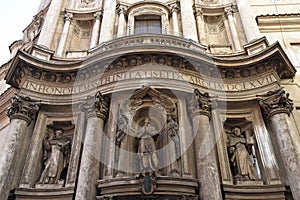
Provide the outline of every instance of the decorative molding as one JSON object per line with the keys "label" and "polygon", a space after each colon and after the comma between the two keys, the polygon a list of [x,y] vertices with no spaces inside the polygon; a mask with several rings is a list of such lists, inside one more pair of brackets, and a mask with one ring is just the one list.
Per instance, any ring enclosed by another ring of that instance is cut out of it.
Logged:
{"label": "decorative molding", "polygon": [[269,91],[266,95],[262,96],[257,96],[261,98],[258,99],[260,105],[263,110],[268,116],[270,118],[275,115],[281,113],[285,113],[289,115],[293,109],[293,102],[290,98],[289,100],[289,93],[286,93],[281,87],[281,89],[274,91]]}
{"label": "decorative molding", "polygon": [[31,100],[29,97],[25,97],[15,93],[15,94],[11,100],[11,106],[8,108],[7,113],[8,117],[12,120],[13,119],[19,119],[24,120],[29,124],[30,124],[34,117],[34,114],[38,111],[40,107],[40,103],[39,103],[36,101]]}

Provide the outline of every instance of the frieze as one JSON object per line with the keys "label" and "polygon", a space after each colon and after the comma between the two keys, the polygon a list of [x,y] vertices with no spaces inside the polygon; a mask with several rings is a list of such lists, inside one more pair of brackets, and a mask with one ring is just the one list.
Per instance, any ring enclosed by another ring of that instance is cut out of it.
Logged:
{"label": "frieze", "polygon": [[231,92],[245,91],[246,90],[254,89],[265,86],[277,81],[274,75],[270,74],[263,76],[258,77],[254,79],[242,82],[236,82],[230,83],[222,82],[222,78],[218,81],[210,81],[196,74],[183,74],[177,71],[171,70],[160,70],[160,71],[148,69],[138,69],[140,70],[123,71],[105,76],[99,77],[99,79],[94,80],[90,82],[82,82],[72,87],[62,87],[39,84],[35,82],[28,80],[27,79],[23,85],[23,88],[34,92],[55,95],[65,95],[78,94],[87,91],[109,84],[114,84],[120,81],[133,80],[154,78],[156,80],[162,79],[167,79],[176,81],[180,81],[212,90]]}
{"label": "frieze", "polygon": [[[80,71],[64,72],[46,71],[27,64],[25,62],[21,62],[15,71],[11,80],[13,85],[19,85],[24,76],[31,77],[38,80],[51,83],[68,83],[80,80],[80,81],[92,78],[96,76],[115,73],[122,70],[122,69],[131,70],[138,66],[149,64],[154,65],[164,65],[169,66],[182,73],[186,73],[186,70],[196,72],[209,77],[226,79],[243,78],[253,77],[271,70],[276,71],[280,78],[287,76],[284,65],[279,58],[272,58],[261,63],[249,66],[231,69],[219,66],[206,64],[200,64],[195,60],[187,60],[179,56],[166,54],[137,54],[139,55],[122,56],[116,59],[112,62],[104,61],[83,69],[80,69]],[[158,76],[154,74],[153,77]]]}

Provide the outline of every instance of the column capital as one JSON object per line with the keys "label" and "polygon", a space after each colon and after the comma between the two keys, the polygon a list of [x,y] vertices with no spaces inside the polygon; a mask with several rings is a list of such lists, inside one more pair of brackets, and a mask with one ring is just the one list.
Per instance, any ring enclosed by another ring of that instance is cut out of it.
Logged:
{"label": "column capital", "polygon": [[87,118],[93,117],[97,117],[103,119],[105,121],[108,110],[108,103],[106,98],[102,95],[100,91],[96,93],[95,96],[88,96],[86,100],[85,99],[82,105],[81,104],[82,109],[86,112],[87,116]]}
{"label": "column capital", "polygon": [[225,11],[225,14],[226,16],[233,15],[233,8],[231,7],[226,7],[224,11]]}
{"label": "column capital", "polygon": [[289,115],[293,109],[293,102],[290,98],[289,100],[289,93],[286,93],[281,87],[281,89],[274,91],[269,91],[266,95],[258,96],[259,98],[258,99],[259,103],[265,114],[267,114],[269,118],[270,118],[275,115],[281,113],[285,113]]}
{"label": "column capital", "polygon": [[73,14],[68,12],[66,12],[64,16],[66,22],[67,21],[71,21],[73,17]]}
{"label": "column capital", "polygon": [[99,11],[94,13],[94,16],[96,20],[100,20],[101,19],[103,15],[103,11],[101,10]]}
{"label": "column capital", "polygon": [[122,4],[118,4],[117,7],[117,11],[118,15],[124,14],[125,15],[127,10],[127,6],[126,6]]}
{"label": "column capital", "polygon": [[170,7],[171,13],[176,12],[177,14],[180,10],[179,2],[175,2],[169,5]]}
{"label": "column capital", "polygon": [[39,110],[40,106],[40,102],[31,100],[29,97],[25,97],[18,94],[15,94],[11,100],[11,104],[7,111],[7,114],[10,119],[20,119],[26,121],[29,125],[33,119],[35,113]]}
{"label": "column capital", "polygon": [[196,17],[201,16],[203,16],[203,12],[202,8],[194,5],[193,8],[194,14]]}
{"label": "column capital", "polygon": [[212,104],[211,98],[208,93],[202,93],[197,89],[195,89],[193,95],[191,95],[187,101],[188,101],[188,109],[192,117],[199,115],[205,115],[209,117],[211,116],[211,112]]}

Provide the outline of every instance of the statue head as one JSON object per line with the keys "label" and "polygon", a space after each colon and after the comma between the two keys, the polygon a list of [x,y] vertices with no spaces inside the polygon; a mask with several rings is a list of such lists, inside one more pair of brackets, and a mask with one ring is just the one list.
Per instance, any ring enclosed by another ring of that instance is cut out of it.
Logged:
{"label": "statue head", "polygon": [[62,136],[64,132],[64,130],[62,129],[56,129],[54,132],[54,136],[56,139],[60,139]]}
{"label": "statue head", "polygon": [[144,126],[146,126],[150,124],[151,120],[149,117],[146,117],[144,120]]}
{"label": "statue head", "polygon": [[241,128],[239,126],[236,126],[232,127],[231,131],[234,135],[239,136],[241,135]]}

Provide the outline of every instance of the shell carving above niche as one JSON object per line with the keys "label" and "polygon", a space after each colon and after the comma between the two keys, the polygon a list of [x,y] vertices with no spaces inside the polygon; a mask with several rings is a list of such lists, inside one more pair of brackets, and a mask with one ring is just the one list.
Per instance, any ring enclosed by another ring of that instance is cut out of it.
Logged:
{"label": "shell carving above niche", "polygon": [[95,6],[96,4],[96,0],[81,0],[80,7],[81,8],[90,8]]}

